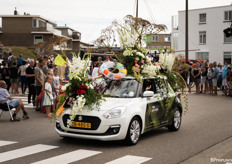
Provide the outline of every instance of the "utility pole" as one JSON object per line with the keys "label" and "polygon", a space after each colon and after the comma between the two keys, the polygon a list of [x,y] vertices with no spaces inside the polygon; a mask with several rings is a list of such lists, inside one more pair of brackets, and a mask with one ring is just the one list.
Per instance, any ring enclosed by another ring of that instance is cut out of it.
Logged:
{"label": "utility pole", "polygon": [[185,18],[186,17],[185,23],[186,21],[185,32],[186,36],[185,37],[185,57],[186,61],[185,59],[186,63],[188,61],[189,53],[188,54],[189,50],[189,44],[188,39],[189,41],[188,36],[189,38],[188,31],[188,0],[186,0],[186,12],[185,10],[186,14]]}
{"label": "utility pole", "polygon": [[136,18],[138,18],[138,0],[137,0],[136,13]]}

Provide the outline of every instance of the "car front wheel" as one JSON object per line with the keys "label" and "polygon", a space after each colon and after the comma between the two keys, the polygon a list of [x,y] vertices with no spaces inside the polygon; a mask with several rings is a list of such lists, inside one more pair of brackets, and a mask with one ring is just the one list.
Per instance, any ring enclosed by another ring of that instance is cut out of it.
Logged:
{"label": "car front wheel", "polygon": [[125,141],[127,145],[136,145],[138,143],[141,133],[141,123],[139,118],[138,117],[134,117],[131,121],[128,128],[127,135]]}
{"label": "car front wheel", "polygon": [[168,127],[169,131],[178,131],[181,125],[181,113],[180,109],[176,109],[172,119],[172,124],[169,126]]}

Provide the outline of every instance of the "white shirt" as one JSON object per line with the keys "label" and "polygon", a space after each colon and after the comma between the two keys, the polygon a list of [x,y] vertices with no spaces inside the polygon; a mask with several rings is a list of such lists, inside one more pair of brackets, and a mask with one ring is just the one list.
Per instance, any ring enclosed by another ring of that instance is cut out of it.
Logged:
{"label": "white shirt", "polygon": [[92,72],[92,77],[94,78],[100,75],[98,73],[99,68],[98,67],[94,67],[93,71]]}
{"label": "white shirt", "polygon": [[21,77],[22,76],[26,76],[26,69],[28,65],[23,65],[19,67]]}

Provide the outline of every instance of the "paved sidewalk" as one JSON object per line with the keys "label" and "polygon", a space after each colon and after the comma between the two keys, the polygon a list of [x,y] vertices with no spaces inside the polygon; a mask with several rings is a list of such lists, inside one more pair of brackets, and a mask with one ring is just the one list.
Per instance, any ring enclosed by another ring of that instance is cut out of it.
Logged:
{"label": "paved sidewalk", "polygon": [[181,164],[232,164],[232,137],[230,137],[219,143],[207,149],[192,157],[187,160],[180,163]]}

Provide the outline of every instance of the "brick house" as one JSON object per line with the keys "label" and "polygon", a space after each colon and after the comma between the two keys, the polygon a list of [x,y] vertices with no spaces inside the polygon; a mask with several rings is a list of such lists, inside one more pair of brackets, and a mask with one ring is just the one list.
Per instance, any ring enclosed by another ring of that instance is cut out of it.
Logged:
{"label": "brick house", "polygon": [[45,18],[38,15],[28,15],[30,14],[19,15],[18,16],[17,11],[15,11],[14,15],[0,15],[2,19],[2,26],[0,29],[0,42],[1,42],[6,46],[19,46],[31,48],[35,48],[36,44],[43,41],[43,42],[48,43],[49,43],[50,39],[56,36],[59,36],[64,37],[68,40],[66,44],[66,49],[69,50],[78,51],[80,46],[80,39],[81,33],[74,30],[68,27],[64,28],[60,27],[57,27],[57,25],[55,22]]}
{"label": "brick house", "polygon": [[150,54],[158,54],[160,49],[161,50],[164,51],[171,48],[171,34],[147,34],[146,39],[146,48],[149,50]]}

